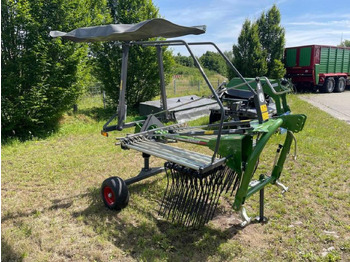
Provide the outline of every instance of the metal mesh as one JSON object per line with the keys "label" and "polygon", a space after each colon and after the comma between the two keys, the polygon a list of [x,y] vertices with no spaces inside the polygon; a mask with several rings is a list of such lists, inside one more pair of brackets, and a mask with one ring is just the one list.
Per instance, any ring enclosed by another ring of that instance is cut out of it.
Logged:
{"label": "metal mesh", "polygon": [[159,210],[159,214],[174,223],[178,223],[188,227],[198,228],[206,223],[213,218],[217,206],[221,195],[224,191],[228,192],[232,188],[231,195],[239,185],[240,177],[232,170],[226,166],[220,166],[204,174],[200,174],[196,171],[170,162],[166,162],[165,165],[167,176],[167,185],[162,202]]}

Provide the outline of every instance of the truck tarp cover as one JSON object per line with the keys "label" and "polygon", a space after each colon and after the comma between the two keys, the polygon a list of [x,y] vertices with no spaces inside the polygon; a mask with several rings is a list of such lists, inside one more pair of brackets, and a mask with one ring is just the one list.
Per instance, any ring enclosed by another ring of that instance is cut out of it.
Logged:
{"label": "truck tarp cover", "polygon": [[61,37],[76,42],[88,42],[111,41],[129,41],[144,40],[150,38],[157,37],[172,38],[192,34],[197,35],[205,33],[206,27],[205,25],[188,27],[174,24],[164,19],[157,18],[155,19],[148,20],[135,24],[115,24],[78,28],[67,33],[59,31],[50,31],[50,37]]}

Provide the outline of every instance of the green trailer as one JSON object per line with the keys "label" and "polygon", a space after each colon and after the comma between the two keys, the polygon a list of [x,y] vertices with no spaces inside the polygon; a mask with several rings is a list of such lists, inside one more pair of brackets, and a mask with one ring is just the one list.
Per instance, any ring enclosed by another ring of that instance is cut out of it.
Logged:
{"label": "green trailer", "polygon": [[319,90],[324,93],[339,92],[344,92],[346,85],[350,85],[350,48],[346,47],[325,46],[319,45],[312,45],[308,46],[302,46],[286,48],[285,51],[285,64],[287,72],[287,78],[291,79],[292,83],[296,86],[298,90],[307,89]]}

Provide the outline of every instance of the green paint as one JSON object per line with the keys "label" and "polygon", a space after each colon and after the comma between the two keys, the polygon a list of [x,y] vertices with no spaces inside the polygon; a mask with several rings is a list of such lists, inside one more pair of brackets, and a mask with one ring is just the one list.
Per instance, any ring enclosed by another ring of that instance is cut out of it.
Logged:
{"label": "green paint", "polygon": [[310,66],[311,62],[311,49],[312,51],[311,47],[303,47],[305,48],[300,48],[299,62],[299,66]]}
{"label": "green paint", "polygon": [[[228,159],[226,163],[227,167],[228,166],[240,174],[242,173],[242,158],[243,147],[242,149],[243,140],[246,147],[246,148],[243,149],[249,151],[249,147],[250,149],[252,147],[249,144],[249,139],[243,139],[246,137],[242,135],[225,135],[221,137],[218,153],[220,155],[223,157],[227,157]],[[212,138],[214,139],[209,140],[208,145],[209,148],[214,151],[215,149],[216,142],[216,138]],[[253,140],[250,140],[251,145]]]}
{"label": "green paint", "polygon": [[234,210],[238,211],[244,203],[247,197],[248,190],[249,184],[254,173],[256,165],[260,155],[267,143],[270,138],[277,130],[281,126],[284,121],[280,118],[276,119],[271,119],[267,121],[269,124],[267,128],[268,132],[262,134],[261,138],[258,140],[256,145],[249,157],[246,164],[242,179],[241,184],[236,194],[235,200],[233,206]]}
{"label": "green paint", "polygon": [[286,67],[293,67],[297,65],[296,62],[296,56],[297,50],[296,48],[292,48],[290,49],[286,49]]}

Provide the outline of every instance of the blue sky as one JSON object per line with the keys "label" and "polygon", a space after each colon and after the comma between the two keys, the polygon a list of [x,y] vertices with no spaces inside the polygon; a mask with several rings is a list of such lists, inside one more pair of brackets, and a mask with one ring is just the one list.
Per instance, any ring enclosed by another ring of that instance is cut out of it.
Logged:
{"label": "blue sky", "polygon": [[[232,50],[232,45],[236,43],[243,23],[245,19],[255,20],[260,17],[261,13],[268,10],[275,2],[281,13],[281,25],[285,28],[286,36],[286,47],[315,44],[334,45],[338,45],[342,39],[346,39],[350,40],[350,0],[335,0],[331,1],[319,0],[281,0],[277,1],[261,0],[153,0],[153,2],[159,9],[162,17],[177,24],[189,26],[200,25],[207,25],[207,30],[204,35],[182,37],[187,41],[211,41],[216,43],[223,50]],[[195,55],[200,55],[207,50],[204,46],[194,49]],[[177,48],[173,51],[187,55],[184,49]]]}

